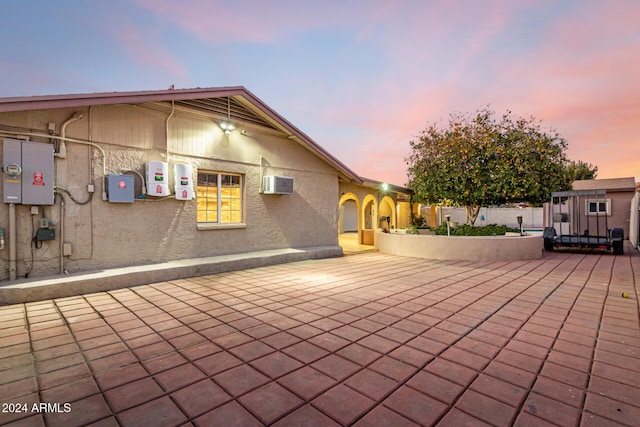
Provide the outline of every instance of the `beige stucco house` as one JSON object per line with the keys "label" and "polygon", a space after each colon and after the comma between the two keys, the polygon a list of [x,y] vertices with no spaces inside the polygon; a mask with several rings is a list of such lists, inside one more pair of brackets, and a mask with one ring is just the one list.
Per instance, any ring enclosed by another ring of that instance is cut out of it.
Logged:
{"label": "beige stucco house", "polygon": [[[195,258],[287,248],[323,247],[322,256],[340,256],[339,235],[340,206],[348,199],[358,204],[356,231],[361,242],[367,228],[398,227],[406,218],[405,188],[394,186],[382,188],[382,184],[361,177],[243,87],[215,88],[0,98],[0,136],[3,173],[3,202],[0,206],[0,227],[4,227],[4,243],[0,249],[2,269],[0,280],[54,275]],[[374,219],[385,215],[385,225]]]}

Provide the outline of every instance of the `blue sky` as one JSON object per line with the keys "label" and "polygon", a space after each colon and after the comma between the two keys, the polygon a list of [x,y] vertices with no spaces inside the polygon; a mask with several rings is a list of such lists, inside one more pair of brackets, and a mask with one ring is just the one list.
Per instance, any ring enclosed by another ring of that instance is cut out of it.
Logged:
{"label": "blue sky", "polygon": [[634,176],[640,181],[640,4],[636,1],[363,1],[318,1],[112,0],[0,1],[3,23],[0,30],[0,97],[141,90],[200,87],[244,86],[362,176],[403,185],[406,181],[405,159],[409,153],[409,141],[430,123],[445,121],[451,112],[472,112],[489,104],[499,114],[509,109],[517,116],[534,116],[569,140],[569,157],[598,165],[600,178]]}

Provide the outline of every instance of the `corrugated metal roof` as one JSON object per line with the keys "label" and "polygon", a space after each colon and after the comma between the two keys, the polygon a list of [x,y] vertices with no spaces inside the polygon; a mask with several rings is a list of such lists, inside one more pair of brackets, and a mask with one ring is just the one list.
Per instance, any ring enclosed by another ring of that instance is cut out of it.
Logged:
{"label": "corrugated metal roof", "polygon": [[58,108],[69,108],[96,105],[162,103],[174,103],[178,106],[214,116],[221,116],[278,130],[310,151],[336,169],[348,181],[362,182],[361,178],[344,164],[245,88],[239,86],[233,87],[178,89],[171,89],[155,91],[120,92],[22,97],[0,98],[0,112],[28,111]]}
{"label": "corrugated metal roof", "polygon": [[574,190],[592,190],[603,189],[609,191],[635,191],[636,187],[635,177],[626,177],[624,178],[598,179],[588,180],[580,180],[574,181],[572,185]]}

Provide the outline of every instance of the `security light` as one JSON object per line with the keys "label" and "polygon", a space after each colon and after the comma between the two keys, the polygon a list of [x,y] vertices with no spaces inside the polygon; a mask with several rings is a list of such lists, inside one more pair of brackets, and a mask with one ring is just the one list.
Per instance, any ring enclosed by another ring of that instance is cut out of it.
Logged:
{"label": "security light", "polygon": [[228,135],[230,135],[232,130],[236,129],[235,128],[235,126],[230,122],[221,122],[219,126],[223,129],[225,134]]}

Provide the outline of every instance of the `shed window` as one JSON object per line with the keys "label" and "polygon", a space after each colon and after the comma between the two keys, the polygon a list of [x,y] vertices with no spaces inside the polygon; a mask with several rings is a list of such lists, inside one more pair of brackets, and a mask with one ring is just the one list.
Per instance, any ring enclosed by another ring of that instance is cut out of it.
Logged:
{"label": "shed window", "polygon": [[198,172],[197,195],[197,223],[228,224],[241,223],[243,210],[242,207],[242,190],[243,180],[241,175],[236,174],[209,172]]}
{"label": "shed window", "polygon": [[610,199],[602,200],[587,200],[587,206],[586,211],[588,216],[604,215],[611,216],[611,204]]}

